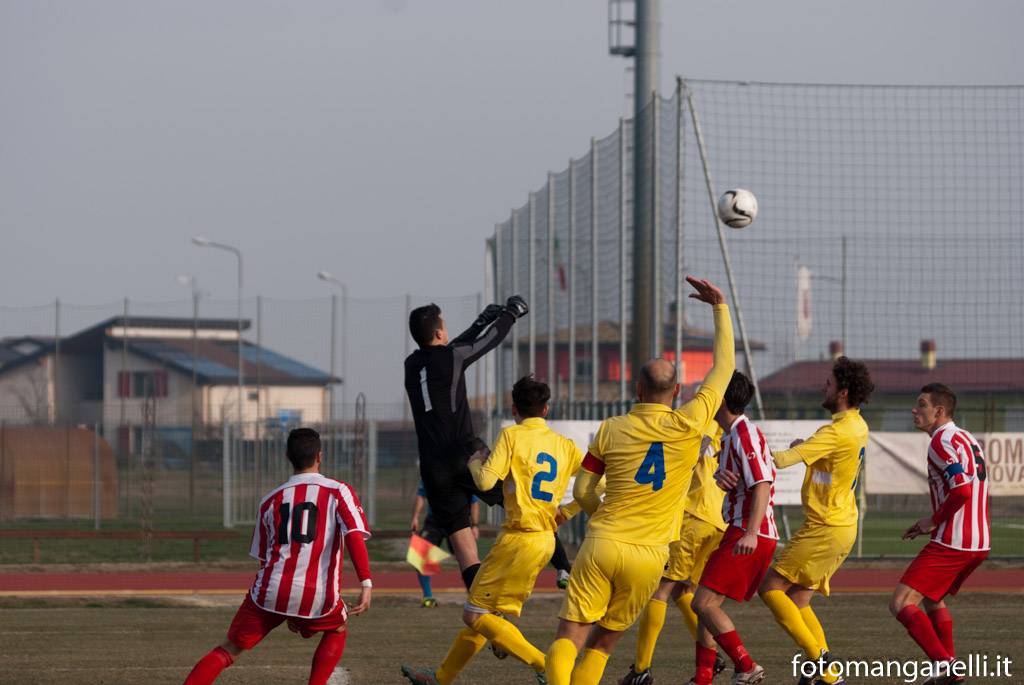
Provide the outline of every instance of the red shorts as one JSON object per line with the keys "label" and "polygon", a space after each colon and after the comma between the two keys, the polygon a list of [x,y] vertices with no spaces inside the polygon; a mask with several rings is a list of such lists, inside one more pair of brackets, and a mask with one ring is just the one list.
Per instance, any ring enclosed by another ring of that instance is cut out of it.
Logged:
{"label": "red shorts", "polygon": [[247,593],[244,601],[238,610],[229,628],[227,638],[236,646],[243,649],[250,649],[260,642],[266,635],[283,622],[287,621],[289,628],[307,638],[318,632],[333,632],[344,626],[348,617],[344,602],[340,601],[334,611],[324,616],[316,618],[298,618],[272,612],[258,606]]}
{"label": "red shorts", "polygon": [[947,595],[956,595],[962,584],[971,574],[989,555],[989,551],[967,551],[953,549],[932,541],[921,550],[901,577],[899,582],[917,591],[933,602],[937,602]]}
{"label": "red shorts", "polygon": [[709,557],[699,583],[714,591],[738,602],[748,601],[755,594],[772,561],[773,555],[777,544],[776,540],[758,536],[758,543],[753,555],[735,555],[734,548],[736,543],[744,534],[744,530],[731,524],[726,531],[719,546]]}

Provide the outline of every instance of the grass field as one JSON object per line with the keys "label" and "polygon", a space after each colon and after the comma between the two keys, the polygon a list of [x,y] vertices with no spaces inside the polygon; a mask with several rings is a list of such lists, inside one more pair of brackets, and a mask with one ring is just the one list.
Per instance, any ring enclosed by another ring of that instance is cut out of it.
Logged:
{"label": "grass field", "polygon": [[[140,561],[140,542],[132,540],[73,540],[47,539],[40,542],[40,563],[99,563]],[[915,520],[914,516],[876,514],[865,518],[863,554],[868,557],[912,557],[926,543],[924,538],[910,542],[902,541],[899,536]],[[993,557],[1015,556],[1024,558],[1024,526],[1019,518],[1004,517],[992,520]],[[238,526],[238,539],[203,541],[201,545],[202,561],[243,561],[248,559],[251,529],[247,526]],[[152,543],[150,560],[155,561],[176,561],[187,562],[192,560],[192,540],[156,540]],[[28,539],[4,539],[0,536],[0,564],[26,564],[32,561],[32,541]],[[36,530],[92,530],[91,521],[23,521],[3,524],[5,529]],[[371,539],[368,546],[373,561],[404,560],[405,547],[397,542]],[[170,520],[156,527],[161,530],[221,529],[210,522],[200,525],[188,520]],[[103,525],[105,530],[138,530],[138,523],[125,521]],[[803,518],[790,516],[791,529],[795,532]],[[856,548],[851,556],[856,557]]]}
{"label": "grass field", "polygon": [[[222,639],[238,600],[232,599],[208,606],[139,600],[57,601],[0,599],[4,619],[0,632],[0,682],[24,685],[60,684],[91,685],[180,684],[196,660]],[[350,682],[357,684],[402,684],[398,669],[401,662],[436,667],[460,626],[460,596],[442,596],[442,607],[422,610],[413,596],[378,597],[369,613],[353,620],[342,666],[350,671]],[[922,656],[898,623],[886,611],[886,595],[838,595],[830,600],[817,599],[815,604],[834,653],[844,658],[918,660]],[[1015,595],[967,594],[953,600],[958,654],[981,653],[1008,655],[1024,669],[1024,597]],[[282,628],[224,673],[218,684],[275,683],[285,685],[305,683],[315,640],[306,641]],[[727,605],[751,653],[768,670],[767,684],[792,683],[791,658],[796,651],[758,600],[742,606]],[[693,646],[679,616],[671,613],[655,656],[654,669],[660,684],[683,683],[692,675]],[[457,682],[493,685],[527,685],[534,682],[530,670],[512,659],[499,662],[487,650],[478,655]],[[548,594],[531,599],[520,625],[527,637],[545,651],[554,634],[559,597]],[[635,627],[624,636],[601,682],[615,683],[631,664],[636,634]],[[874,684],[901,683],[901,679],[874,678],[857,681]],[[1024,674],[1011,678],[970,682],[1023,683]],[[717,683],[725,683],[730,671],[720,676]]]}

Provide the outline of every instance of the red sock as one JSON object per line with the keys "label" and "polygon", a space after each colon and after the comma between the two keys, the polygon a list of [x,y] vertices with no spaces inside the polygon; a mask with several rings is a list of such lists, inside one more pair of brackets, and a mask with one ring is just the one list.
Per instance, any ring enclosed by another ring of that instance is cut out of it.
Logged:
{"label": "red sock", "polygon": [[949,661],[951,656],[940,640],[927,616],[915,605],[907,605],[899,613],[897,618],[906,628],[910,635],[932,661]]}
{"label": "red sock", "polygon": [[211,685],[221,672],[233,663],[233,658],[230,653],[218,645],[196,663],[183,685]]}
{"label": "red sock", "polygon": [[721,633],[714,638],[717,642],[729,656],[733,662],[737,672],[744,673],[749,671],[753,668],[754,663],[744,646],[736,630],[734,630],[727,633]]}
{"label": "red sock", "polygon": [[330,632],[324,633],[314,654],[309,681],[309,685],[325,685],[335,669],[343,654],[347,634],[347,630],[342,632]]}
{"label": "red sock", "polygon": [[951,657],[955,656],[953,633],[953,619],[947,608],[942,607],[929,612],[927,612],[936,633],[944,647]]}
{"label": "red sock", "polygon": [[714,674],[714,666],[716,658],[716,649],[705,647],[699,643],[696,643],[696,674],[694,678],[695,685],[712,685]]}

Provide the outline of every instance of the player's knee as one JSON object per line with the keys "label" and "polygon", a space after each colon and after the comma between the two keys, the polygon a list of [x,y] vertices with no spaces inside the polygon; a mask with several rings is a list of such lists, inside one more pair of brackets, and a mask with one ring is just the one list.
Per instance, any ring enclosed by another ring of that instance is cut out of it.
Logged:
{"label": "player's knee", "polygon": [[472,628],[481,615],[480,613],[468,610],[464,610],[462,615],[462,619],[466,626]]}
{"label": "player's knee", "polygon": [[890,599],[888,608],[891,614],[895,617],[897,617],[903,609],[911,603],[907,592],[903,592],[901,588],[898,588],[893,594]]}
{"label": "player's knee", "polygon": [[249,648],[237,645],[229,639],[227,639],[221,643],[220,647],[229,653],[234,658],[238,657],[240,654]]}

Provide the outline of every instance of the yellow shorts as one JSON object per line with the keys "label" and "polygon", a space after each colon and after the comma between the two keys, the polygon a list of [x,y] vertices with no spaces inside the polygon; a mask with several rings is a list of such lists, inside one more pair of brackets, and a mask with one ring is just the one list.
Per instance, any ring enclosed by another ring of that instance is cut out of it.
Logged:
{"label": "yellow shorts", "polygon": [[499,535],[494,545],[483,560],[470,588],[465,609],[471,611],[475,608],[519,617],[523,604],[532,592],[538,574],[549,562],[554,551],[555,540],[551,531],[533,532],[523,532],[503,530]]}
{"label": "yellow shorts", "polygon": [[819,592],[827,597],[830,593],[829,579],[841,565],[851,550],[856,538],[857,525],[839,527],[805,523],[797,532],[777,556],[772,569],[791,582]]}
{"label": "yellow shorts", "polygon": [[586,537],[577,555],[559,617],[563,619],[585,624],[597,622],[601,627],[614,631],[624,631],[632,625],[647,604],[659,583],[668,554],[667,546],[634,545],[610,539]]}
{"label": "yellow shorts", "polygon": [[724,533],[713,525],[701,519],[688,515],[684,517],[679,540],[670,543],[668,561],[662,577],[675,581],[687,581],[697,584],[709,556],[719,545]]}

